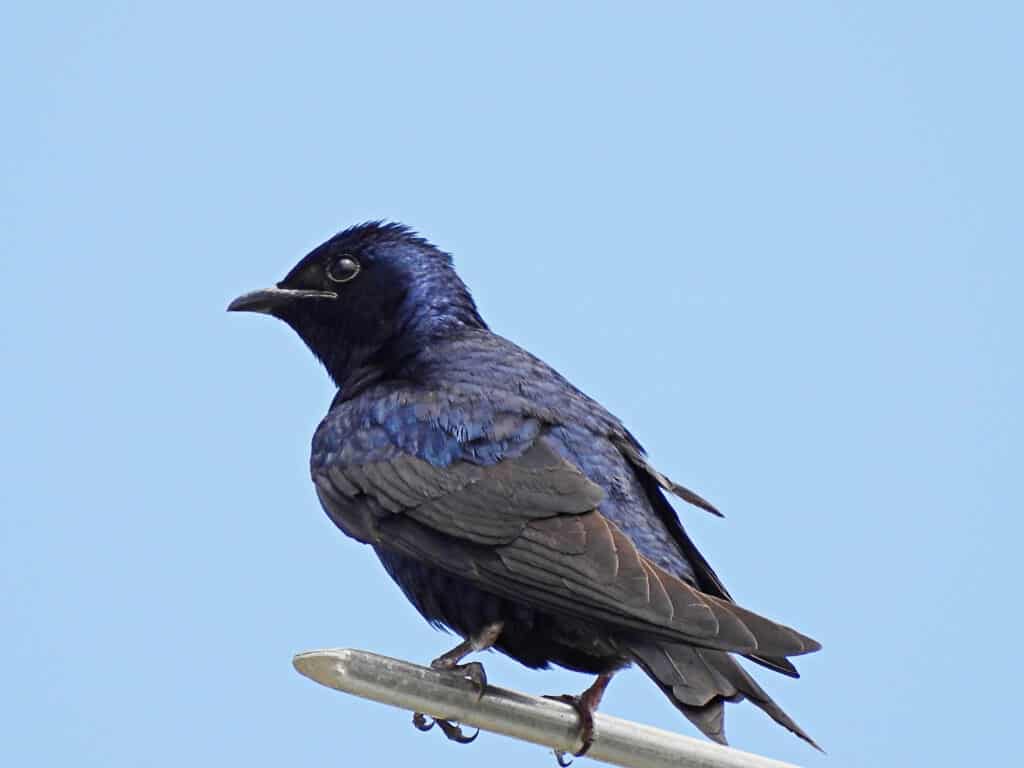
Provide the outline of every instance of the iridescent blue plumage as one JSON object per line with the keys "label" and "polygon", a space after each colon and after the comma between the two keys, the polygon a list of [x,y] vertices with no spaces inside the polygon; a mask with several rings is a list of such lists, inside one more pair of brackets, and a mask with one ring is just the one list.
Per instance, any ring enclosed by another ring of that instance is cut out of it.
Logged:
{"label": "iridescent blue plumage", "polygon": [[815,641],[736,605],[685,532],[664,490],[712,512],[710,504],[658,472],[620,421],[539,359],[488,329],[447,255],[399,225],[368,224],[341,232],[305,257],[275,289],[242,296],[231,308],[267,312],[289,323],[324,364],[340,391],[313,438],[311,472],[325,510],[342,531],[374,548],[387,570],[424,617],[469,639],[487,636],[494,647],[533,668],[554,664],[604,675],[632,662],[638,663],[683,713],[710,737],[723,742],[722,703],[748,698],[785,727],[810,740],[733,659],[731,651],[786,674],[797,674],[786,657],[818,649]]}
{"label": "iridescent blue plumage", "polygon": [[[694,571],[640,483],[635,466],[631,465],[616,444],[627,443],[638,446],[619,421],[545,364],[512,343],[488,331],[467,329],[455,341],[439,340],[417,356],[408,371],[399,370],[398,381],[381,382],[348,400],[342,393],[314,436],[311,469],[315,473],[335,464],[381,461],[403,453],[413,455],[439,467],[461,460],[486,466],[523,452],[544,426],[557,450],[606,492],[599,511],[626,532],[645,556],[689,582],[696,583]],[[415,378],[416,386],[406,384],[406,377]]]}

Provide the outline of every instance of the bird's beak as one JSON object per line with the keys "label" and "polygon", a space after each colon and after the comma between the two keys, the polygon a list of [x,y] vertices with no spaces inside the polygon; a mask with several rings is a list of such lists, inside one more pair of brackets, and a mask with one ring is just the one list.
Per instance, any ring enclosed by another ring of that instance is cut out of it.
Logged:
{"label": "bird's beak", "polygon": [[338,295],[334,292],[329,291],[288,289],[275,287],[242,294],[227,306],[227,311],[244,311],[271,314],[278,308],[293,301],[303,299],[337,299]]}

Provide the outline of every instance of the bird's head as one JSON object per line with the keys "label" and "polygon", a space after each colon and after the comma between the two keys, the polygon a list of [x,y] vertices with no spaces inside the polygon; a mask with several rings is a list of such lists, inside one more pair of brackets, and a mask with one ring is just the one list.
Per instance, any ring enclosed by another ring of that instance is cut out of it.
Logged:
{"label": "bird's head", "polygon": [[385,374],[435,339],[469,327],[486,328],[466,287],[453,269],[451,257],[400,224],[373,222],[346,229],[311,251],[276,286],[242,295],[229,304],[228,310],[265,313],[281,319],[293,328],[322,362],[339,388],[370,371]]}

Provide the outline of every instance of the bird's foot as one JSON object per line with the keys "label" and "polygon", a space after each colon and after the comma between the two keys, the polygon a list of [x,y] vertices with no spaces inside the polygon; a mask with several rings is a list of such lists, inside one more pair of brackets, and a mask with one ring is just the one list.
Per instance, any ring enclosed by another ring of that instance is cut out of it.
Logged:
{"label": "bird's foot", "polygon": [[467,744],[473,742],[479,734],[479,729],[471,736],[465,736],[460,726],[456,723],[452,721],[444,719],[429,719],[424,714],[416,712],[413,716],[413,725],[419,730],[425,732],[431,730],[435,724],[441,729],[447,739],[462,744]]}
{"label": "bird's foot", "polygon": [[477,701],[482,697],[487,685],[487,678],[483,665],[477,661],[464,664],[459,663],[463,658],[473,652],[487,649],[493,646],[500,634],[503,626],[503,622],[495,622],[486,626],[477,634],[465,640],[454,648],[432,661],[430,665],[432,669],[440,671],[451,671],[472,682],[477,692]]}
{"label": "bird's foot", "polygon": [[431,662],[431,668],[440,671],[446,671],[454,673],[472,683],[476,691],[476,698],[479,702],[487,688],[487,677],[483,665],[479,662],[472,662],[464,664],[457,664],[443,656]]}
{"label": "bird's foot", "polygon": [[[595,735],[594,716],[609,682],[612,678],[612,674],[601,674],[592,686],[578,696],[569,694],[557,695],[546,695],[545,698],[566,703],[573,707],[577,713],[579,721],[579,731],[578,736],[581,746],[576,752],[572,753],[573,757],[580,757],[585,755],[593,744]],[[567,768],[573,761],[566,759],[566,752],[555,750],[556,759],[561,768]]]}
{"label": "bird's foot", "polygon": [[[588,752],[593,743],[594,733],[593,710],[584,705],[582,696],[565,694],[561,695],[545,695],[544,698],[565,703],[573,707],[577,713],[579,720],[579,729],[578,736],[581,746],[577,751],[572,753],[572,757],[581,757]],[[566,757],[567,753],[559,750],[555,750],[556,761],[561,768],[566,768],[574,762]]]}
{"label": "bird's foot", "polygon": [[[454,648],[432,661],[430,665],[434,670],[454,673],[463,679],[469,680],[474,685],[477,701],[481,699],[487,686],[487,677],[483,666],[480,662],[459,663],[465,656],[474,651],[483,650],[492,647],[499,636],[503,625],[500,621],[487,626],[478,634],[465,640]],[[420,731],[428,731],[436,724],[449,740],[464,744],[474,741],[479,734],[479,729],[470,737],[465,736],[460,726],[453,721],[435,718],[430,720],[422,713],[416,712],[413,716],[413,725]]]}

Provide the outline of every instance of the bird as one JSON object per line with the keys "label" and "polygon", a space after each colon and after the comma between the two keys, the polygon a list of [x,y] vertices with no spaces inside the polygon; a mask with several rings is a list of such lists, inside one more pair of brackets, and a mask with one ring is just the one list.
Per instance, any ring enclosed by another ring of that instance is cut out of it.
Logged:
{"label": "bird", "polygon": [[[227,310],[269,314],[290,326],[323,365],[338,391],[312,439],[310,470],[315,491],[328,517],[344,534],[370,547],[409,601],[430,624],[464,639],[430,666],[469,679],[481,695],[488,682],[480,661],[463,662],[472,653],[492,648],[535,670],[553,665],[597,676],[583,694],[555,696],[577,710],[579,727],[577,755],[585,754],[594,740],[594,714],[613,675],[635,663],[683,715],[711,740],[725,745],[724,703],[749,700],[780,725],[820,750],[819,746],[769,695],[737,660],[737,655],[789,677],[800,676],[789,658],[821,649],[818,641],[738,605],[684,528],[669,495],[717,516],[716,507],[656,469],[642,446],[621,421],[543,361],[489,329],[448,254],[402,223],[372,220],[340,231],[304,256],[276,286],[238,296]],[[456,723],[415,714],[412,722],[423,731],[437,724],[452,741],[471,742]]]}

